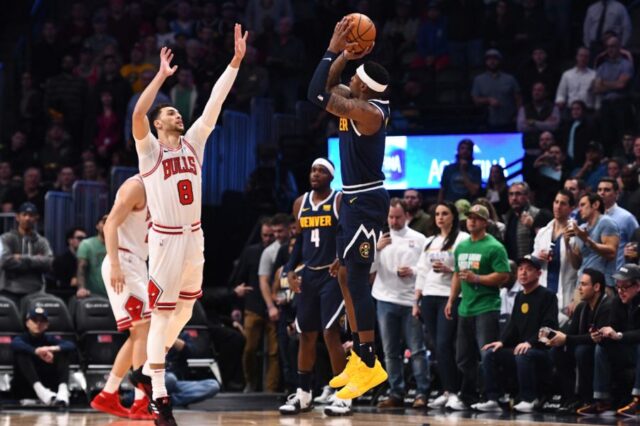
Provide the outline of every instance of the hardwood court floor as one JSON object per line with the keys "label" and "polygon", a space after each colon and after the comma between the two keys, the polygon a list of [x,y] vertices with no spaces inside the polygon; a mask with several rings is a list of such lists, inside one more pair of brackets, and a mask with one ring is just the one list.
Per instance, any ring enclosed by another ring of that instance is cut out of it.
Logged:
{"label": "hardwood court floor", "polygon": [[[318,409],[298,416],[284,417],[273,411],[229,411],[219,412],[188,410],[175,410],[176,418],[179,425],[198,426],[216,425],[233,426],[257,425],[262,426],[374,426],[390,425],[395,426],[427,426],[440,425],[483,426],[487,425],[512,426],[534,423],[541,426],[575,423],[576,419],[551,419],[541,415],[520,415],[516,417],[496,415],[474,414],[465,416],[449,415],[427,415],[408,410],[403,413],[380,413],[374,410],[360,411],[349,417],[327,417]],[[67,413],[39,411],[0,411],[0,426],[152,426],[152,421],[131,421],[89,411]],[[581,424],[603,424],[598,418],[577,420]],[[610,419],[605,424],[616,424],[616,420]],[[626,421],[617,425],[635,424]]]}

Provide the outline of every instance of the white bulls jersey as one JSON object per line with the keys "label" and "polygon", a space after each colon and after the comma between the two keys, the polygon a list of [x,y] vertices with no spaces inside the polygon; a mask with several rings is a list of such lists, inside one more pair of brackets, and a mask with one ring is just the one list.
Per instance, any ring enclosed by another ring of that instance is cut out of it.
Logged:
{"label": "white bulls jersey", "polygon": [[147,202],[155,227],[170,229],[190,225],[199,226],[201,215],[202,193],[202,161],[206,140],[213,129],[206,126],[200,117],[181,138],[180,144],[175,150],[163,145],[150,131],[145,139],[136,142],[139,159],[139,167],[146,191]]}
{"label": "white bulls jersey", "polygon": [[[149,250],[147,240],[148,230],[151,226],[151,218],[147,203],[143,208],[139,210],[135,210],[131,211],[117,229],[119,246],[119,250],[132,253],[141,259],[147,261]],[[126,181],[135,180],[143,183],[141,176],[137,174]],[[115,198],[117,199],[119,195],[119,190]]]}

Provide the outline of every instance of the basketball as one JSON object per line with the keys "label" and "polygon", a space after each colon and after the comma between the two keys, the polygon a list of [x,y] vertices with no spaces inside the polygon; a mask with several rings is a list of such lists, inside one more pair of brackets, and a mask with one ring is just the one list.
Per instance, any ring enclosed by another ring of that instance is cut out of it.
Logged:
{"label": "basketball", "polygon": [[350,44],[354,42],[358,45],[354,52],[354,53],[359,54],[365,50],[375,42],[376,34],[376,29],[372,20],[366,15],[358,13],[353,13],[346,16],[354,25],[347,39]]}

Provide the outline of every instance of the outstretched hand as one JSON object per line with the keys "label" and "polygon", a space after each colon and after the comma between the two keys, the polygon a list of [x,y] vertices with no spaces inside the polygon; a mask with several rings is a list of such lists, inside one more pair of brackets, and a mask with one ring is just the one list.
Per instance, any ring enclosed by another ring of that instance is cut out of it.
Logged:
{"label": "outstretched hand", "polygon": [[357,46],[357,43],[353,43],[349,44],[345,50],[343,52],[345,59],[350,60],[356,60],[360,59],[369,54],[373,50],[375,43],[376,42],[374,42],[361,52],[357,53],[356,53],[349,49],[351,45]]}
{"label": "outstretched hand", "polygon": [[160,66],[158,72],[166,78],[171,76],[174,74],[178,67],[177,65],[171,66],[171,62],[174,56],[170,48],[162,47],[160,54]]}
{"label": "outstretched hand", "polygon": [[334,32],[330,41],[328,49],[330,52],[339,53],[346,50],[353,50],[358,43],[350,43],[346,40],[353,26],[353,21],[347,18],[348,17],[344,17],[335,25]]}
{"label": "outstretched hand", "polygon": [[234,56],[231,63],[235,68],[239,67],[240,63],[244,57],[246,53],[246,41],[249,33],[246,31],[242,34],[242,27],[240,24],[236,23],[234,27],[234,42],[235,40],[234,49]]}

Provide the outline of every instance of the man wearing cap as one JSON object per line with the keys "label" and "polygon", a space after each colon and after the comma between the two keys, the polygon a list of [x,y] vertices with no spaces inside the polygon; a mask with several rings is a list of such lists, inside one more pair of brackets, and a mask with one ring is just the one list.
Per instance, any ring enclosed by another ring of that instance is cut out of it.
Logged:
{"label": "man wearing cap", "polygon": [[484,379],[486,401],[471,406],[480,411],[501,411],[498,400],[502,393],[498,372],[499,365],[509,372],[516,369],[520,402],[513,408],[520,412],[532,412],[537,401],[539,385],[545,372],[551,372],[552,361],[547,347],[537,339],[541,327],[558,328],[557,316],[558,312],[556,296],[540,284],[541,264],[538,258],[527,255],[518,260],[518,280],[523,290],[516,296],[512,313],[501,339],[484,345],[482,349],[482,367]]}
{"label": "man wearing cap", "polygon": [[515,129],[515,120],[517,111],[521,104],[521,92],[517,81],[512,75],[505,73],[500,70],[500,63],[502,59],[501,53],[495,49],[488,49],[485,54],[485,59],[486,71],[474,78],[471,94],[475,104],[479,106],[487,106],[489,114],[487,123],[492,131],[505,130],[511,131]]}
{"label": "man wearing cap", "polygon": [[626,369],[635,367],[635,379],[632,392],[633,399],[629,404],[617,410],[617,414],[634,417],[640,414],[640,368],[637,347],[640,342],[640,266],[633,264],[624,264],[613,277],[615,279],[618,296],[612,299],[610,325],[592,330],[591,337],[597,344],[595,351],[595,362],[593,386],[593,395],[594,401],[583,406],[576,412],[581,415],[604,415],[613,411],[611,389],[615,375]]}
{"label": "man wearing cap", "polygon": [[458,310],[459,316],[457,334],[457,365],[462,374],[461,397],[453,395],[448,399],[447,407],[456,410],[467,409],[471,401],[477,398],[477,370],[478,348],[499,339],[499,320],[501,303],[499,288],[509,280],[510,267],[505,247],[486,231],[490,215],[487,208],[479,204],[471,207],[467,215],[467,229],[471,236],[468,240],[461,242],[454,251],[454,271],[449,299],[445,308],[446,318],[452,318],[452,309],[457,298],[462,292],[462,297]]}
{"label": "man wearing cap", "polygon": [[48,241],[34,230],[39,217],[37,207],[28,201],[19,206],[16,216],[17,227],[1,235],[3,249],[0,264],[4,274],[4,279],[0,284],[0,294],[10,298],[19,306],[20,299],[27,295],[42,291],[44,282],[44,273],[50,271],[53,261],[53,254]]}
{"label": "man wearing cap", "polygon": [[586,186],[592,190],[596,190],[598,183],[602,177],[607,176],[607,165],[601,163],[604,151],[602,145],[595,141],[590,141],[587,145],[585,153],[585,161],[583,165],[575,168],[572,172],[570,176],[575,179],[581,179],[585,181]]}
{"label": "man wearing cap", "polygon": [[[68,380],[69,374],[69,363],[68,354],[76,349],[75,344],[69,341],[59,339],[52,335],[46,334],[49,324],[47,312],[43,307],[35,307],[28,312],[26,319],[27,332],[13,338],[11,348],[14,353],[15,364],[14,369],[15,375],[12,385],[12,391],[18,398],[32,397],[34,393],[44,405],[68,406],[69,402]],[[57,388],[57,393],[52,390]]]}

